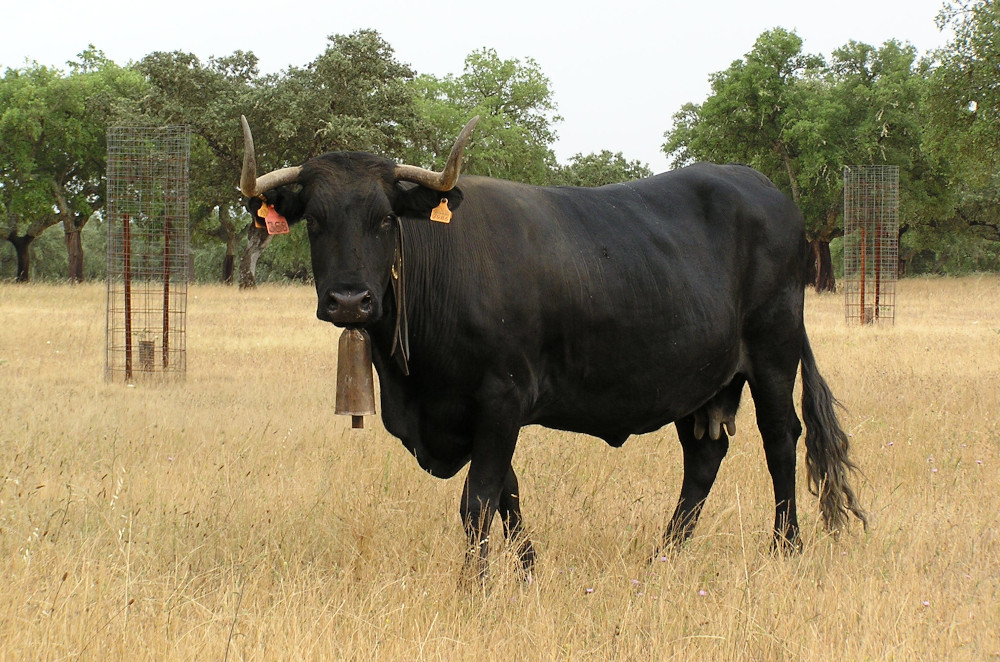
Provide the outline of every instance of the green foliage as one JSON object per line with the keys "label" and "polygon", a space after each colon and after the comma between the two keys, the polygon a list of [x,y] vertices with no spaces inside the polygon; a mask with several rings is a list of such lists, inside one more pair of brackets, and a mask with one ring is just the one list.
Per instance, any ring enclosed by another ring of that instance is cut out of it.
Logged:
{"label": "green foliage", "polygon": [[[674,117],[675,129],[667,133],[664,149],[678,165],[697,160],[744,162],[762,171],[797,202],[806,217],[807,232],[812,240],[829,241],[842,233],[843,166],[890,164],[900,166],[901,255],[906,259],[929,250],[968,252],[969,248],[955,233],[966,235],[972,223],[963,217],[960,201],[968,200],[967,216],[980,218],[982,233],[998,232],[983,219],[986,192],[976,196],[965,195],[954,150],[940,131],[936,112],[928,102],[932,82],[942,76],[930,60],[919,60],[914,47],[891,40],[878,47],[852,41],[833,52],[828,63],[822,57],[801,54],[801,40],[782,28],[762,33],[751,52],[724,71],[712,75],[712,95],[701,105],[687,104]],[[989,249],[979,261],[958,260],[962,264],[990,264]],[[953,263],[945,259],[934,264]],[[951,102],[952,109],[963,104]]]}
{"label": "green foliage", "polygon": [[107,224],[101,214],[96,214],[83,228],[81,237],[84,254],[90,258],[84,262],[84,280],[103,280],[106,275],[107,261],[106,263],[108,231]]}
{"label": "green foliage", "polygon": [[51,209],[59,204],[57,188],[72,209],[88,216],[93,210],[92,201],[100,175],[103,125],[87,114],[87,103],[96,81],[88,74],[65,76],[57,70],[38,66],[22,70],[8,70],[0,83],[0,105],[4,110],[0,120],[0,179],[4,206],[12,229],[24,230],[30,222],[54,224],[58,219]]}
{"label": "green foliage", "polygon": [[[912,46],[889,41],[879,48],[854,42],[834,51],[828,78],[834,103],[843,110],[842,122],[833,134],[841,148],[831,154],[844,165],[898,165],[900,169],[900,217],[903,234],[914,227],[926,227],[950,211],[952,200],[947,183],[951,166],[949,161],[937,158],[923,149],[923,137],[927,121],[924,101],[929,61],[918,61],[916,51]],[[830,182],[830,207],[839,210],[842,193],[842,181],[835,179]]]}
{"label": "green foliage", "polygon": [[930,73],[927,92],[928,120],[925,148],[940,159],[949,159],[953,167],[949,188],[953,192],[954,216],[941,224],[942,234],[959,229],[967,229],[970,234],[988,245],[987,251],[998,252],[1000,241],[1000,100],[1000,9],[994,1],[982,0],[976,2],[962,1],[946,5],[938,17],[939,26],[953,28],[954,38],[948,47],[935,54],[940,64]]}
{"label": "green foliage", "polygon": [[349,35],[331,35],[325,52],[303,68],[291,68],[282,75],[268,81],[267,89],[255,97],[252,112],[247,114],[257,136],[259,127],[267,130],[265,145],[272,142],[280,159],[288,163],[300,163],[311,157],[330,151],[361,150],[397,159],[408,148],[413,131],[418,121],[417,103],[411,83],[415,75],[411,68],[397,60],[393,48],[374,30],[361,30]]}
{"label": "green foliage", "polygon": [[262,254],[258,263],[258,271],[261,279],[271,282],[303,281],[308,282],[312,281],[311,261],[307,234],[305,224],[300,223],[291,226],[289,235],[282,236],[279,241],[272,242],[266,251]]}
{"label": "green foliage", "polygon": [[674,164],[680,165],[696,160],[745,163],[761,171],[787,192],[807,212],[807,225],[816,233],[826,220],[823,203],[811,200],[816,188],[801,189],[799,180],[804,176],[814,179],[823,171],[822,156],[808,150],[824,146],[824,140],[819,136],[837,119],[835,110],[824,103],[828,87],[818,76],[825,64],[821,57],[802,53],[802,40],[794,33],[777,27],[759,36],[752,50],[725,70],[710,76],[712,93],[702,105],[687,104],[674,117],[676,128],[666,135],[665,152],[674,156]]}
{"label": "green foliage", "polygon": [[0,82],[0,195],[6,230],[23,234],[33,221],[38,234],[56,221],[51,211],[54,200],[50,180],[46,173],[40,172],[40,162],[46,158],[44,147],[47,139],[45,128],[50,103],[57,106],[62,86],[62,79],[58,71],[44,67],[37,66],[16,71],[9,68]]}
{"label": "green foliage", "polygon": [[[5,71],[0,82],[0,237],[34,237],[32,274],[43,279],[66,273],[68,241],[44,228],[60,224],[68,231],[81,230],[85,277],[103,276],[105,239],[101,215],[108,124],[184,124],[192,127],[191,187],[194,266],[198,279],[218,280],[226,253],[244,248],[249,221],[236,186],[243,150],[238,115],[246,114],[254,131],[259,167],[264,171],[296,163],[330,150],[364,150],[416,165],[441,168],[460,129],[475,115],[480,116],[462,171],[545,185],[597,186],[650,175],[648,166],[607,150],[557,163],[552,150],[558,117],[550,81],[532,58],[504,59],[489,47],[470,52],[459,75],[423,76],[398,60],[391,46],[374,30],[362,30],[349,35],[331,35],[325,50],[307,65],[261,76],[254,53],[242,51],[204,61],[187,52],[154,52],[129,67],[117,66],[92,45],[63,71],[35,64]],[[802,52],[802,39],[781,27],[762,33],[748,53],[711,77],[711,95],[700,104],[683,105],[663,147],[677,166],[696,160],[744,162],[762,171],[801,205],[810,237],[827,242],[841,233],[842,166],[890,163],[900,166],[902,257],[913,267],[946,270],[995,267],[1000,241],[1000,133],[996,129],[1000,113],[1000,10],[989,0],[960,0],[945,7],[937,22],[954,30],[955,39],[931,58],[920,59],[912,46],[891,40],[878,47],[850,41],[826,58]],[[259,260],[260,278],[308,278],[308,248],[303,232],[272,241]],[[13,275],[13,247],[5,241],[0,252],[0,278]]]}
{"label": "green foliage", "polygon": [[915,213],[919,202],[929,203],[930,198],[912,185],[917,182],[928,184],[940,193],[941,183],[934,166],[920,150],[922,126],[921,100],[926,64],[917,62],[914,48],[889,41],[881,49],[852,41],[834,52],[829,66],[821,57],[801,54],[801,40],[791,33],[778,29],[762,34],[749,54],[712,78],[713,95],[701,106],[687,105],[675,118],[678,128],[669,134],[664,150],[675,155],[676,164],[696,159],[744,162],[762,171],[793,197],[805,213],[811,235],[827,239],[839,233],[837,219],[842,201],[842,170],[845,165],[896,164],[904,174],[904,188],[913,195],[904,199],[904,209]]}
{"label": "green foliage", "polygon": [[[29,280],[52,282],[65,280],[68,262],[64,238],[62,233],[54,231],[42,232],[30,245],[28,249],[30,257]],[[9,242],[3,241],[0,245],[0,280],[14,280],[16,276],[16,260],[14,248]],[[103,276],[103,253],[102,256],[101,272]]]}
{"label": "green foliage", "polygon": [[241,108],[248,107],[258,81],[257,58],[251,53],[239,51],[223,58],[211,58],[204,65],[194,54],[179,52],[153,52],[136,64],[134,68],[145,77],[150,88],[141,106],[123,121],[140,125],[160,125],[169,124],[189,126],[192,132],[191,163],[192,182],[190,188],[192,225],[195,232],[214,237],[221,230],[215,227],[218,217],[212,217],[212,210],[219,206],[235,207],[242,203],[236,187],[242,160],[242,135],[238,126]]}
{"label": "green foliage", "polygon": [[733,161],[749,164],[790,188],[786,164],[794,155],[795,148],[786,132],[790,124],[797,120],[805,105],[803,97],[809,90],[797,84],[810,72],[823,64],[819,57],[801,54],[802,40],[792,32],[778,28],[761,34],[750,52],[741,60],[734,61],[729,68],[710,77],[712,93],[702,105],[686,104],[675,117],[676,129],[668,134],[664,150],[668,155],[673,154],[675,166],[698,160]]}
{"label": "green foliage", "polygon": [[948,47],[935,53],[939,63],[930,77],[929,99],[933,122],[929,128],[934,148],[940,151],[956,150],[979,167],[975,169],[987,177],[997,172],[996,166],[1000,151],[1000,84],[1000,6],[991,0],[960,0],[945,6],[938,18],[939,28],[951,27],[955,35]]}
{"label": "green foliage", "polygon": [[35,64],[22,69],[8,69],[0,81],[0,206],[3,212],[3,236],[36,238],[47,228],[60,222],[67,234],[80,230],[104,203],[103,177],[106,153],[106,126],[124,105],[138,98],[143,90],[142,79],[134,73],[115,64],[92,46],[79,55],[79,61],[70,63],[69,74]]}
{"label": "green foliage", "polygon": [[636,160],[628,161],[621,152],[615,153],[605,150],[600,152],[584,155],[578,153],[572,157],[569,164],[557,167],[552,173],[552,184],[586,187],[595,187],[649,177],[653,174],[649,166]]}
{"label": "green foliage", "polygon": [[481,49],[466,57],[463,74],[457,76],[449,75],[441,79],[422,75],[415,82],[424,129],[408,156],[413,162],[431,167],[443,167],[455,138],[469,119],[478,115],[480,119],[463,163],[463,172],[490,176],[537,184],[548,184],[556,162],[551,146],[556,137],[552,125],[562,119],[555,114],[556,107],[549,81],[534,60],[501,59],[494,49]]}

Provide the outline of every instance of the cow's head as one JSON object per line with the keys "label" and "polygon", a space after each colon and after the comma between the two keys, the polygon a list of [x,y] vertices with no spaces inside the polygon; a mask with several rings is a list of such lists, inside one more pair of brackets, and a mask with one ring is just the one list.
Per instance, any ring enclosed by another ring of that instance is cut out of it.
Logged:
{"label": "cow's head", "polygon": [[245,117],[241,117],[244,134],[245,152],[240,188],[248,199],[247,208],[254,216],[262,205],[273,205],[276,212],[292,223],[305,219],[307,224],[313,271],[318,297],[317,318],[339,326],[360,327],[381,319],[384,311],[383,296],[388,290],[399,243],[399,216],[426,208],[426,214],[445,197],[453,210],[462,197],[455,185],[459,175],[462,153],[478,118],[473,118],[462,131],[452,149],[445,170],[436,172],[413,166],[396,164],[386,159],[358,152],[331,153],[311,159],[301,166],[285,168],[257,177],[252,135]]}

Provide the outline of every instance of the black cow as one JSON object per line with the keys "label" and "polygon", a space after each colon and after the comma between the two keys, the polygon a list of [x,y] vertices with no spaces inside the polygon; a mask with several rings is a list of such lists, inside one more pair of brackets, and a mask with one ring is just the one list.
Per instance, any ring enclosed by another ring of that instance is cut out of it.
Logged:
{"label": "black cow", "polygon": [[[664,539],[669,545],[689,537],[727,449],[743,386],[749,383],[775,494],[774,541],[779,550],[800,547],[795,485],[796,444],[802,430],[793,405],[793,385],[801,362],[809,486],[819,496],[826,527],[842,530],[850,512],[867,523],[848,481],[848,440],[834,413],[835,400],[817,369],[802,320],[807,249],[801,212],[766,177],[746,166],[699,164],[639,181],[594,188],[546,188],[459,174],[461,155],[476,120],[469,123],[456,142],[444,172],[436,173],[363,153],[330,153],[257,178],[250,129],[243,119],[246,153],[241,186],[252,214],[265,202],[290,221],[306,220],[318,299],[317,318],[344,327],[364,327],[371,334],[374,365],[380,377],[383,422],[430,474],[447,479],[469,464],[459,511],[470,543],[468,561],[481,571],[485,566],[489,525],[497,511],[526,568],[534,562],[534,551],[522,528],[517,479],[511,463],[520,428],[533,424],[594,435],[617,447],[631,435],[652,432],[673,421],[683,448],[684,472],[680,496]],[[430,221],[433,208],[455,214],[448,224]]]}

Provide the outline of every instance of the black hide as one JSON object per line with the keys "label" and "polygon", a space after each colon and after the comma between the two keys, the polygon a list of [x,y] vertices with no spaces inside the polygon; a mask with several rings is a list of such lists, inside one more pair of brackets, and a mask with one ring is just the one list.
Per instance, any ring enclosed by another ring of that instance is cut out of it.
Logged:
{"label": "black hide", "polygon": [[[520,510],[511,460],[520,428],[530,423],[593,435],[619,447],[630,435],[651,432],[675,421],[685,454],[685,479],[667,540],[684,539],[690,532],[728,446],[728,437],[696,439],[692,431],[696,413],[714,409],[734,414],[744,382],[750,385],[775,490],[775,535],[780,545],[798,545],[795,506],[795,445],[801,430],[792,402],[792,389],[804,348],[803,291],[807,254],[802,216],[793,203],[762,175],[745,166],[701,164],[638,181],[592,189],[536,187],[480,177],[462,177],[456,190],[444,194],[392,181],[392,164],[365,154],[334,154],[305,163],[300,186],[266,194],[291,221],[307,218],[321,319],[341,323],[327,303],[336,290],[370,293],[374,303],[372,315],[354,325],[367,326],[372,336],[384,424],[432,475],[449,478],[471,461],[461,509],[471,547],[485,554],[485,529],[498,508],[511,535],[520,535]],[[408,377],[390,356],[396,313],[390,282],[398,229],[402,228],[410,357]],[[433,223],[427,215],[445,197],[454,215],[450,224]],[[526,539],[520,550],[527,566],[534,556]]]}

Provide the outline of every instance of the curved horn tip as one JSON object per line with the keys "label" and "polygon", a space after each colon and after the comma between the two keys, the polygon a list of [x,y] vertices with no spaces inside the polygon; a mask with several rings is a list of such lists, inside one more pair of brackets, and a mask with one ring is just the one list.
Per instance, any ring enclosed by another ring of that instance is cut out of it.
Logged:
{"label": "curved horn tip", "polygon": [[244,196],[249,197],[256,195],[256,165],[255,152],[252,134],[247,119],[242,113],[240,117],[243,132],[244,142],[244,155],[243,164],[240,181],[240,189]]}
{"label": "curved horn tip", "polygon": [[457,181],[460,174],[462,155],[473,129],[481,117],[477,115],[467,122],[453,145],[444,169],[440,173],[419,167],[407,165],[396,165],[395,176],[397,180],[411,181],[435,190],[444,192],[452,189]]}
{"label": "curved horn tip", "polygon": [[244,196],[253,197],[264,193],[278,187],[295,183],[302,170],[302,166],[287,167],[268,173],[260,177],[256,176],[256,159],[252,136],[245,116],[241,114],[241,121],[244,131],[244,158],[240,181],[240,189]]}
{"label": "curved horn tip", "polygon": [[244,144],[245,148],[248,144],[252,149],[253,145],[253,139],[251,130],[248,121],[245,116],[246,115],[241,114],[240,119],[243,132],[244,140]]}
{"label": "curved horn tip", "polygon": [[476,128],[476,126],[479,122],[479,115],[477,115],[467,122],[466,122],[465,126],[458,135],[458,139],[454,141],[456,147],[465,147],[465,143],[469,142],[469,138],[472,134],[472,130]]}

